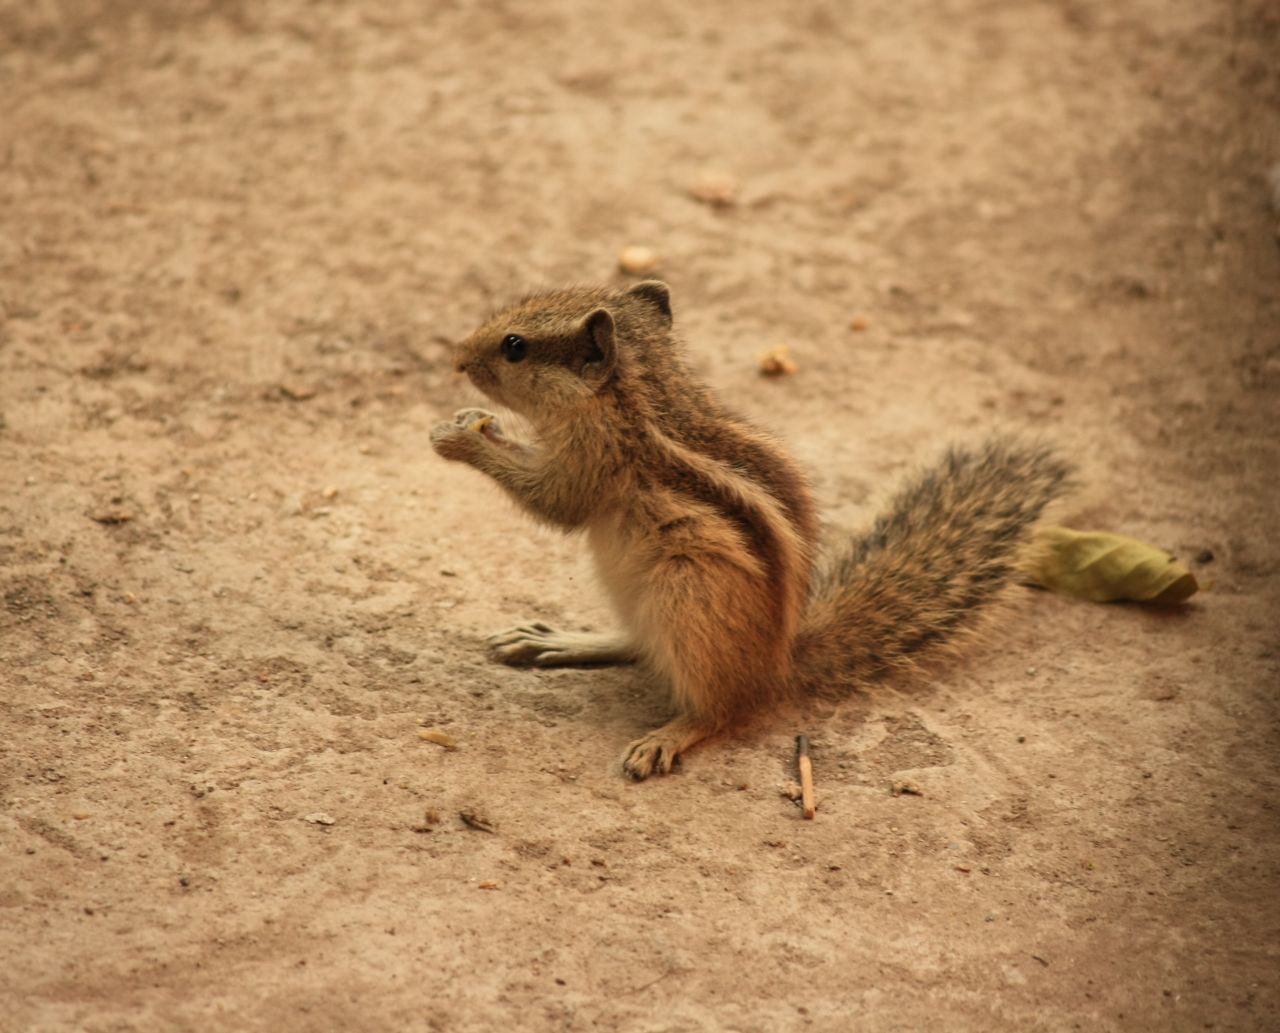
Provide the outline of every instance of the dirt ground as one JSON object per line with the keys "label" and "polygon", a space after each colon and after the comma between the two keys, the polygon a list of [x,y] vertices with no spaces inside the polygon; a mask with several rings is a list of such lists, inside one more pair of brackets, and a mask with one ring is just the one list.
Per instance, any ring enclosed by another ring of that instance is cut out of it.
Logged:
{"label": "dirt ground", "polygon": [[[1280,1030],[1280,586],[1280,252],[1266,174],[1280,159],[1280,12],[1271,1],[869,0],[865,3],[424,3],[0,2],[0,1027],[7,1031],[230,1030],[900,1031]],[[514,293],[570,281],[624,282],[615,258],[629,244],[655,247],[695,362],[732,404],[777,431],[809,468],[833,528],[862,523],[912,463],[996,426],[1046,435],[1080,460],[1087,486],[1078,519],[1163,544],[1195,569],[1207,590],[1176,614],[1082,604],[1031,592],[991,641],[945,669],[804,713],[778,714],[691,751],[678,774],[633,786],[619,773],[623,744],[663,718],[661,698],[635,670],[517,671],[486,661],[484,635],[524,617],[603,629],[610,621],[579,544],[536,529],[477,473],[431,454],[428,427],[479,397],[450,371],[447,346]],[[813,736],[820,811],[810,823],[782,796],[797,731]],[[718,210],[689,197],[687,185],[707,168],[738,177],[738,203]],[[773,382],[756,375],[756,352],[787,343],[801,372]],[[420,721],[455,736],[455,752],[419,739]],[[891,796],[893,779],[914,779],[924,795]]]}

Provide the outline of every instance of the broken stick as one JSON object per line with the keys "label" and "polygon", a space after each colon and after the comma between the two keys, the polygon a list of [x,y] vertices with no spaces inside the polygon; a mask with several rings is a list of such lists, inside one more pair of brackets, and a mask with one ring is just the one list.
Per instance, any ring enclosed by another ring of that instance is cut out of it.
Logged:
{"label": "broken stick", "polygon": [[813,819],[816,812],[816,807],[814,799],[812,766],[809,749],[810,744],[807,736],[801,735],[796,736],[797,758],[801,787],[801,799],[804,819]]}

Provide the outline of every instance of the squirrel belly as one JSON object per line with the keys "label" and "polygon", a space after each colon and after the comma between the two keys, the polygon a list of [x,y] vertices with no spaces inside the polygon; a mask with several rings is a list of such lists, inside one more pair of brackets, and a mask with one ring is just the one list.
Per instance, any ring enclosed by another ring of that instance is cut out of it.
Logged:
{"label": "squirrel belly", "polygon": [[650,280],[626,290],[575,288],[534,295],[491,318],[458,347],[458,366],[482,392],[526,418],[535,432],[532,442],[511,441],[493,415],[467,409],[432,429],[435,451],[486,473],[534,518],[566,531],[585,531],[603,584],[623,624],[623,635],[598,637],[561,633],[539,623],[520,625],[489,640],[504,662],[549,665],[640,662],[669,688],[676,718],[630,745],[622,766],[635,779],[668,770],[684,750],[736,718],[785,694],[839,691],[959,640],[1016,578],[1020,557],[1043,511],[1068,486],[1067,466],[1045,449],[998,439],[977,450],[952,449],[941,464],[908,484],[866,534],[836,548],[819,564],[817,519],[809,486],[796,465],[772,439],[723,407],[682,361],[666,285]]}

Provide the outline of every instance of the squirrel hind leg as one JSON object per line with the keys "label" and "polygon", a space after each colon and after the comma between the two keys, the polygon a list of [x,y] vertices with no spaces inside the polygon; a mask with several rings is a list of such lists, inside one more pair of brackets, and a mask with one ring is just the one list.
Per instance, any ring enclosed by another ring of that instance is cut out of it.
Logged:
{"label": "squirrel hind leg", "polygon": [[490,652],[496,660],[514,666],[537,666],[542,667],[620,665],[636,662],[636,653],[629,641],[622,635],[606,635],[557,631],[540,621],[514,627],[491,636],[488,641]]}
{"label": "squirrel hind leg", "polygon": [[765,702],[784,681],[790,647],[769,586],[756,573],[720,556],[674,556],[652,570],[646,600],[640,611],[639,632],[646,645],[645,658],[656,674],[668,681],[678,717],[630,744],[623,760],[623,770],[635,780],[669,772],[684,751]]}
{"label": "squirrel hind leg", "polygon": [[683,752],[716,732],[716,725],[691,716],[681,716],[629,744],[622,763],[624,772],[638,782],[654,774],[668,774]]}

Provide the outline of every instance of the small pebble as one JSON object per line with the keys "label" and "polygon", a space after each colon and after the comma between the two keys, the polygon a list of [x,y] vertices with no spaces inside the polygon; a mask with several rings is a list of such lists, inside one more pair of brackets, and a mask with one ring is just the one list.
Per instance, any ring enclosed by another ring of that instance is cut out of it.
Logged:
{"label": "small pebble", "polygon": [[790,358],[788,345],[779,345],[761,353],[757,357],[759,371],[763,376],[776,377],[796,374],[798,370],[796,363]]}
{"label": "small pebble", "polygon": [[660,264],[660,257],[656,251],[646,246],[633,245],[623,248],[619,255],[618,264],[622,272],[632,275],[644,275],[654,272]]}
{"label": "small pebble", "polygon": [[732,174],[719,170],[706,170],[699,174],[689,186],[689,193],[694,199],[714,207],[727,207],[735,204],[738,198],[739,182]]}

